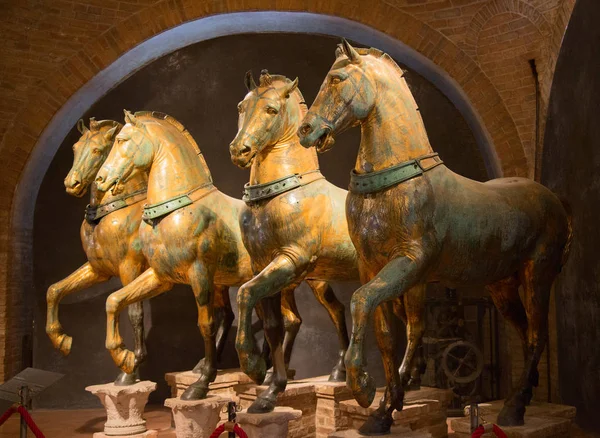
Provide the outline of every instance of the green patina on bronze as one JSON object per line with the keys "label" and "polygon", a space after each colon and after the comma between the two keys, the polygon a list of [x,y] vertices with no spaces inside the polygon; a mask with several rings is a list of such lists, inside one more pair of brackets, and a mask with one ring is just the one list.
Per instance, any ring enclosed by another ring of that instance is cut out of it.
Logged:
{"label": "green patina on bronze", "polygon": [[[382,170],[369,173],[360,174],[353,170],[351,173],[351,178],[349,186],[349,192],[365,194],[374,193],[421,175],[425,172],[432,169],[438,165],[443,164],[443,161],[439,158],[437,153],[433,154],[428,154],[399,164]],[[427,158],[431,158],[435,160],[435,164],[428,167],[423,167],[420,162]]]}
{"label": "green patina on bronze", "polygon": [[240,219],[244,242],[251,256],[256,276],[240,287],[238,294],[239,322],[236,346],[242,369],[254,380],[260,383],[265,375],[266,363],[259,354],[252,332],[252,314],[254,309],[265,316],[265,336],[270,346],[274,371],[267,390],[260,393],[247,411],[255,413],[268,412],[274,409],[278,395],[284,390],[287,383],[286,369],[290,361],[295,333],[286,333],[284,343],[281,334],[281,307],[284,319],[289,312],[280,302],[288,304],[288,308],[296,309],[293,292],[296,285],[305,280],[312,289],[317,299],[326,309],[336,328],[340,345],[338,359],[330,375],[330,380],[345,381],[344,355],[349,341],[345,323],[344,306],[338,301],[329,285],[328,281],[349,281],[358,280],[357,257],[349,235],[344,209],[347,192],[329,183],[320,173],[316,151],[301,147],[296,133],[300,122],[306,111],[304,100],[297,87],[298,81],[263,71],[258,86],[250,74],[246,74],[246,84],[249,92],[239,104],[238,133],[230,145],[231,160],[241,168],[250,168],[250,182],[246,185],[245,198],[247,202]]}
{"label": "green patina on bronze", "polygon": [[[428,282],[438,282],[448,287],[485,286],[502,315],[515,327],[522,341],[525,366],[519,382],[508,396],[498,418],[500,425],[520,425],[538,380],[538,364],[548,336],[548,309],[552,284],[566,260],[572,235],[571,222],[561,201],[544,186],[524,178],[501,178],[482,183],[457,175],[440,162],[432,170],[383,190],[368,193],[350,192],[346,205],[349,232],[358,253],[363,285],[352,296],[353,335],[346,356],[348,383],[359,405],[366,407],[372,403],[376,385],[366,369],[365,338],[370,319],[374,317],[376,336],[386,372],[387,390],[378,408],[361,428],[363,435],[387,434],[393,421],[392,412],[403,407],[404,390],[410,379],[410,368],[424,333],[425,287]],[[336,50],[336,59],[299,130],[301,142],[306,147],[315,146],[321,152],[332,148],[335,134],[357,125],[361,126],[361,140],[354,171],[358,175],[387,171],[403,163],[433,152],[419,111],[401,70],[392,58],[376,49],[355,49],[345,41]],[[408,344],[401,365],[395,347],[399,343],[392,328],[396,319],[404,317],[394,310],[401,304],[406,308]],[[524,290],[525,301],[520,300],[519,286]]]}
{"label": "green patina on bronze", "polygon": [[[188,193],[183,195],[177,196],[167,200],[151,205],[144,205],[144,210],[142,218],[145,221],[149,221],[169,214],[193,203],[197,199],[192,199],[192,196],[202,189],[209,189],[201,193],[201,197],[206,195],[214,188],[212,181],[202,184]],[[200,197],[193,197],[199,199]]]}
{"label": "green patina on bronze", "polygon": [[[144,199],[147,185],[147,177],[145,173],[140,173],[125,183],[117,184],[117,194],[99,192],[93,183],[100,168],[105,161],[113,145],[114,139],[123,126],[119,123],[111,120],[97,121],[91,118],[89,130],[80,119],[77,125],[82,137],[73,145],[74,158],[73,165],[64,181],[67,193],[80,197],[90,190],[90,203],[86,209],[85,219],[82,223],[80,232],[82,243],[88,262],[64,279],[50,286],[47,293],[47,314],[46,331],[54,346],[66,355],[71,351],[72,338],[63,332],[58,313],[60,301],[67,295],[80,291],[107,280],[111,277],[118,277],[124,285],[129,284],[147,268],[147,263],[141,248],[138,230],[141,221],[142,207],[140,201]],[[135,360],[141,364],[145,359],[143,312],[142,302],[138,302],[128,308],[129,319],[133,327],[135,346]],[[134,384],[139,377],[136,372],[128,373],[122,372],[114,383],[118,385]],[[111,220],[100,220],[107,216]]]}

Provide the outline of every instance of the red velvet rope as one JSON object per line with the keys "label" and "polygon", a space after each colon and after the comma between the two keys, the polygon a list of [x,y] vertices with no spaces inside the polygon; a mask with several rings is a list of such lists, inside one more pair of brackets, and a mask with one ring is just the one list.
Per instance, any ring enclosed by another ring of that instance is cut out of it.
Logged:
{"label": "red velvet rope", "polygon": [[[482,425],[480,425],[473,433],[471,438],[479,438],[485,433],[490,431],[488,426],[487,428]],[[500,438],[507,438],[507,435],[495,424],[492,425],[492,430],[497,437]]]}
{"label": "red velvet rope", "polygon": [[[240,438],[248,438],[247,434],[241,428],[237,423],[236,423],[233,428],[233,432]],[[214,432],[210,435],[210,438],[216,438],[220,437],[221,434],[225,432],[225,424],[222,424],[216,428]]]}
{"label": "red velvet rope", "polygon": [[13,414],[17,412],[23,417],[28,426],[35,436],[37,438],[45,438],[44,434],[41,431],[35,423],[29,413],[24,406],[20,405],[15,408],[14,406],[10,407],[0,418],[0,426]]}

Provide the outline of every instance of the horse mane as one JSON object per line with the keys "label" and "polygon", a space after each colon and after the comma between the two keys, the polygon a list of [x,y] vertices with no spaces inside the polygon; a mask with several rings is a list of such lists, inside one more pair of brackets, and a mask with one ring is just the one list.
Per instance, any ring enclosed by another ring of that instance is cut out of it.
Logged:
{"label": "horse mane", "polygon": [[[364,56],[370,55],[375,58],[383,60],[387,64],[391,67],[402,77],[403,77],[405,73],[403,69],[398,65],[392,57],[380,50],[376,48],[354,48],[359,55]],[[337,48],[335,53],[336,59],[340,57],[345,55],[340,43]]]}
{"label": "horse mane", "polygon": [[[261,74],[260,79],[260,86],[263,87],[272,85],[274,81],[281,82],[284,84],[289,84],[293,81],[283,75],[273,74],[265,73],[267,74]],[[298,86],[296,89],[291,93],[297,98],[300,109],[300,114],[301,120],[307,114],[308,110],[305,100]]]}
{"label": "horse mane", "polygon": [[177,129],[189,142],[198,154],[198,155],[202,154],[195,140],[186,128],[177,120],[173,117],[164,113],[156,111],[139,111],[134,114],[137,117],[147,117],[152,118],[158,120],[165,121],[169,124]]}
{"label": "horse mane", "polygon": [[134,114],[135,117],[146,117],[161,121],[165,121],[185,137],[192,146],[201,162],[210,180],[212,181],[212,176],[205,159],[201,151],[194,138],[184,126],[183,124],[168,114],[156,111],[139,111]]}

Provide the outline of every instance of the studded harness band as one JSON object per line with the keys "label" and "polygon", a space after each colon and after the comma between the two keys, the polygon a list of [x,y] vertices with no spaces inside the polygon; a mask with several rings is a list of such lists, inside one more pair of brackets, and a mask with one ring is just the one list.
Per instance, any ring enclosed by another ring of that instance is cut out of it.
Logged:
{"label": "studded harness band", "polygon": [[286,176],[270,182],[256,185],[245,184],[243,194],[242,200],[248,204],[262,200],[271,198],[283,193],[299,187],[304,186],[320,179],[325,179],[318,169],[302,173]]}
{"label": "studded harness band", "polygon": [[142,189],[107,203],[95,206],[88,204],[85,209],[85,220],[91,223],[97,222],[98,221],[105,216],[111,213],[146,199],[146,189]]}
{"label": "studded harness band", "polygon": [[[381,170],[362,174],[358,174],[355,170],[351,170],[351,179],[349,187],[349,191],[353,193],[364,194],[371,194],[385,189],[418,176],[444,163],[439,157],[436,152],[431,154],[423,155],[414,159],[406,161],[394,166]],[[434,164],[428,167],[423,167],[421,161],[430,158],[434,160]]]}

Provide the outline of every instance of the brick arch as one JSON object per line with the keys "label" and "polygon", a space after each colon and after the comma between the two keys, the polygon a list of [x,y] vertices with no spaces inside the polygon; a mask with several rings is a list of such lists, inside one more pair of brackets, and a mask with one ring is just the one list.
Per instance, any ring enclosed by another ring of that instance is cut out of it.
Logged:
{"label": "brick arch", "polygon": [[[0,323],[0,360],[5,366],[0,375],[11,375],[20,368],[20,336],[30,330],[30,316],[23,308],[23,291],[31,287],[27,282],[30,259],[32,222],[19,222],[20,217],[14,213],[15,193],[34,147],[45,148],[44,142],[55,142],[63,139],[49,138],[39,140],[52,118],[60,116],[59,110],[78,90],[83,89],[93,77],[108,67],[122,55],[153,36],[187,22],[212,15],[265,9],[263,1],[225,2],[182,0],[177,2],[163,0],[152,6],[141,9],[113,26],[85,45],[83,49],[65,60],[32,91],[26,105],[17,112],[9,129],[5,132],[0,145],[0,158],[4,172],[0,180],[3,196],[0,196],[0,214],[4,214],[0,234],[0,285],[6,292],[0,300],[0,315],[7,316]],[[527,175],[527,164],[515,125],[495,87],[474,61],[455,44],[431,27],[381,0],[371,2],[339,0],[315,3],[308,6],[300,0],[291,0],[284,5],[271,1],[269,9],[304,12],[341,17],[380,31],[416,50],[443,69],[463,90],[488,132],[505,175]],[[231,28],[235,29],[236,23],[232,21]]]}
{"label": "brick arch", "polygon": [[462,46],[463,50],[470,56],[474,58],[477,56],[477,46],[479,34],[487,22],[494,16],[505,13],[513,13],[521,15],[527,18],[538,30],[543,37],[549,37],[552,32],[552,28],[550,24],[538,10],[526,2],[519,0],[491,0],[483,5],[473,17],[468,27],[468,31]]}

